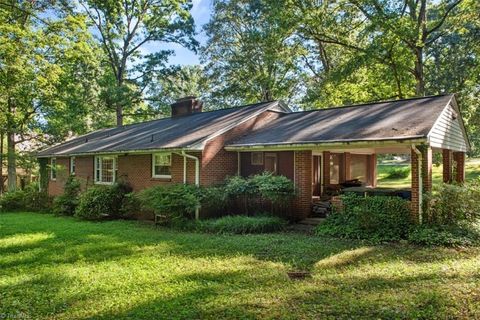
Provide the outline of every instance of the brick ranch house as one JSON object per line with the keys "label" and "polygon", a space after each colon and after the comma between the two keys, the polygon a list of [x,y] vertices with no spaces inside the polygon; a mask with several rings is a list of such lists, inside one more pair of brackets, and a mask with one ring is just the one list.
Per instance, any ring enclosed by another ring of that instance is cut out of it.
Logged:
{"label": "brick ranch house", "polygon": [[358,179],[364,187],[376,188],[377,154],[411,154],[411,200],[413,214],[421,219],[422,194],[432,189],[432,152],[443,154],[443,178],[445,182],[464,181],[465,153],[470,147],[458,106],[453,94],[331,108],[311,111],[293,112],[281,101],[267,102],[206,112],[202,112],[202,104],[193,97],[182,98],[172,105],[172,117],[95,131],[47,149],[38,153],[39,162],[49,174],[48,191],[50,195],[60,195],[68,174],[73,174],[81,180],[84,188],[94,184],[111,184],[119,178],[127,180],[136,191],[153,186],[177,183],[188,183],[205,186],[222,183],[226,177],[236,175],[247,176],[264,171],[270,171],[294,180],[297,192],[290,218],[297,220],[309,217],[313,198],[320,197],[346,181]]}

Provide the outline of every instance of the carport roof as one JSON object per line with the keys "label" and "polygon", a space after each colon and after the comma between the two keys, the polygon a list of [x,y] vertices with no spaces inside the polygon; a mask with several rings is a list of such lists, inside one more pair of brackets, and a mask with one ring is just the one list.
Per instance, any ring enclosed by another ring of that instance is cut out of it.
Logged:
{"label": "carport roof", "polygon": [[240,147],[313,144],[368,141],[403,140],[426,138],[441,113],[455,96],[451,94],[373,103],[308,111],[288,113],[270,122],[265,126],[251,132],[229,144],[227,148],[232,149]]}

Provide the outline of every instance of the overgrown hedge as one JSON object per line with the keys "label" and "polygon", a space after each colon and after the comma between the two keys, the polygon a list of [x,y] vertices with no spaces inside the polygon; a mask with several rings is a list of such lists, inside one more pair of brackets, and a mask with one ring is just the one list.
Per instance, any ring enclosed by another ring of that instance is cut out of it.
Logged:
{"label": "overgrown hedge", "polygon": [[316,232],[318,235],[322,235],[355,239],[366,239],[377,242],[388,241],[394,241],[405,239],[408,235],[411,224],[411,214],[409,202],[398,197],[375,196],[371,197],[362,197],[352,194],[346,194],[341,197],[343,205],[342,209],[336,210],[328,217],[326,221],[318,226]]}
{"label": "overgrown hedge", "polygon": [[132,191],[132,189],[127,183],[119,182],[110,186],[102,185],[97,185],[90,188],[80,195],[78,205],[75,210],[75,216],[81,218],[89,220],[97,220],[103,218],[121,218],[125,217],[129,214],[128,205],[132,201],[129,195]]}
{"label": "overgrown hedge", "polygon": [[480,244],[480,181],[475,181],[461,185],[446,184],[436,187],[432,193],[425,196],[423,223],[419,225],[412,222],[408,202],[396,197],[387,197],[381,196],[365,198],[350,194],[342,196],[343,208],[331,214],[324,223],[318,226],[316,232],[320,235],[357,239],[364,239],[376,242],[406,240],[414,244],[425,245],[464,246]]}
{"label": "overgrown hedge", "polygon": [[0,212],[23,211],[34,211],[43,212],[49,210],[51,207],[52,202],[52,198],[45,192],[38,191],[38,184],[32,184],[23,190],[18,190],[11,192],[7,192],[1,195],[0,196]]}

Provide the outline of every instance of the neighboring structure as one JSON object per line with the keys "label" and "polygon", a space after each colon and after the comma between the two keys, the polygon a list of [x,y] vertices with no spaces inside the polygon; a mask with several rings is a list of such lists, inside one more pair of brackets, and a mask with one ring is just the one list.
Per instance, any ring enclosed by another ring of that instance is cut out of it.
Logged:
{"label": "neighboring structure", "polygon": [[442,152],[444,164],[444,181],[451,181],[453,176],[458,181],[463,181],[465,153],[470,147],[457,104],[453,95],[437,96],[418,98],[300,112],[293,112],[280,101],[268,102],[202,113],[201,103],[191,96],[172,105],[172,117],[163,119],[96,131],[42,151],[37,155],[41,159],[48,159],[51,167],[48,189],[50,194],[57,195],[62,192],[64,183],[69,173],[75,174],[86,186],[94,184],[110,184],[121,177],[127,180],[136,191],[159,184],[184,183],[194,183],[198,185],[211,185],[223,182],[226,177],[238,174],[246,176],[266,170],[286,176],[293,180],[298,191],[291,218],[298,219],[305,218],[310,214],[312,197],[324,194],[326,190],[350,179],[357,179],[369,186],[376,186],[376,155],[383,153],[411,153],[412,177],[411,200],[414,214],[420,215],[422,193],[431,190],[432,152]]}

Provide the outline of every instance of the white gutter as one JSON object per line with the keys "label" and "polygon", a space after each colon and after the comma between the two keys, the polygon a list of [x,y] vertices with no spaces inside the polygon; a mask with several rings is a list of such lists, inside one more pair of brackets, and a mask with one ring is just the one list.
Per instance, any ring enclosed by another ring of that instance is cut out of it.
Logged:
{"label": "white gutter", "polygon": [[421,152],[413,143],[412,146],[412,150],[417,154],[417,158],[418,164],[417,162],[418,172],[418,193],[419,191],[418,197],[419,201],[419,205],[418,209],[419,215],[418,220],[419,218],[419,223],[422,224],[423,216],[423,188],[422,163],[422,159],[423,157]]}
{"label": "white gutter", "polygon": [[[184,150],[181,154],[184,158],[184,182],[185,184],[187,179],[186,170],[186,163],[185,159],[188,158],[195,160],[195,185],[198,186],[200,185],[200,161],[198,157],[191,155],[187,154]],[[198,220],[199,218],[199,212],[200,206],[195,207],[195,219]]]}

